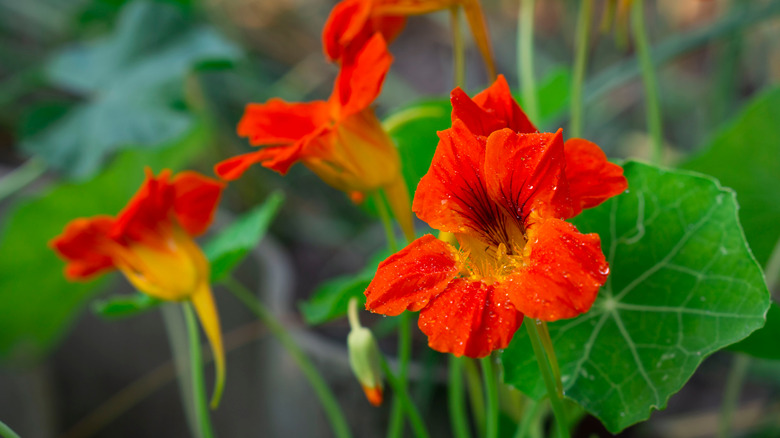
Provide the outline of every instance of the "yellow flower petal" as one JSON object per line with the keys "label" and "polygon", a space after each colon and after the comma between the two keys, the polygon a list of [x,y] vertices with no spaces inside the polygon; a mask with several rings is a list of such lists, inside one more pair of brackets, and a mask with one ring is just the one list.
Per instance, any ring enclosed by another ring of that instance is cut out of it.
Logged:
{"label": "yellow flower petal", "polygon": [[219,317],[210,287],[207,283],[203,283],[190,298],[212,349],[215,365],[215,381],[214,390],[210,404],[212,409],[215,409],[219,404],[224,387],[225,377],[225,355],[222,341]]}

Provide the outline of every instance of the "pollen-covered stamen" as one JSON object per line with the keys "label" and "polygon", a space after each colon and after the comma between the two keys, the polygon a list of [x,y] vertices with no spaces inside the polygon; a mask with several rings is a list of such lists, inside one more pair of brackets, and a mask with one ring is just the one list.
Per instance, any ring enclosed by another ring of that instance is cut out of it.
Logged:
{"label": "pollen-covered stamen", "polygon": [[495,235],[489,242],[468,234],[457,234],[456,236],[460,244],[461,256],[463,264],[461,276],[469,278],[475,281],[479,280],[490,284],[503,279],[524,265],[522,253],[526,243],[525,237],[521,229],[511,220],[502,221],[506,225],[502,230],[503,239],[496,244],[491,243],[498,240]]}

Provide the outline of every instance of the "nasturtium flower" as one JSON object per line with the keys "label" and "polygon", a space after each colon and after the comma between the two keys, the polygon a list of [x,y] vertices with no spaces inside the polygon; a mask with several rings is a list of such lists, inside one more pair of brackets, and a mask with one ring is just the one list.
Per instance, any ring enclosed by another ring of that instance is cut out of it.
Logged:
{"label": "nasturtium flower", "polygon": [[597,145],[582,139],[572,139],[564,143],[561,132],[540,134],[513,99],[504,78],[500,77],[491,87],[471,99],[458,88],[451,93],[453,126],[439,133],[440,140],[429,170],[419,183],[413,205],[414,212],[434,229],[455,234],[459,248],[429,235],[423,236],[380,264],[376,275],[365,293],[369,311],[395,316],[406,310],[421,311],[419,325],[434,350],[472,357],[484,357],[494,350],[506,347],[525,316],[545,321],[571,318],[588,311],[610,272],[597,234],[582,234],[565,220],[625,190],[628,185],[620,167],[609,162]]}
{"label": "nasturtium flower", "polygon": [[105,215],[76,219],[67,224],[63,233],[52,240],[49,245],[66,261],[65,274],[69,280],[89,280],[100,274],[116,269],[123,273],[130,283],[141,292],[158,299],[170,301],[189,301],[193,304],[214,353],[216,369],[216,382],[211,407],[217,406],[224,384],[225,364],[219,319],[210,286],[210,265],[202,251],[193,239],[204,233],[212,221],[225,184],[191,171],[182,172],[171,179],[171,172],[166,170],[156,177],[147,169],[146,180],[124,209],[115,217]]}
{"label": "nasturtium flower", "polygon": [[495,78],[495,68],[491,48],[484,17],[479,0],[343,0],[334,7],[325,25],[322,36],[325,54],[331,61],[348,62],[375,33],[381,34],[388,43],[395,39],[404,28],[407,16],[424,14],[456,7],[463,8],[476,43],[484,59],[490,76]]}
{"label": "nasturtium flower", "polygon": [[392,60],[381,35],[375,35],[364,47],[352,64],[343,64],[336,80],[333,92],[328,100],[305,103],[288,103],[275,97],[263,104],[248,104],[238,127],[238,135],[247,137],[252,145],[264,147],[260,150],[228,159],[217,164],[214,171],[225,180],[236,180],[253,164],[259,163],[284,175],[294,163],[300,161],[329,185],[347,193],[354,202],[362,202],[368,194],[383,190],[393,213],[407,236],[414,236],[409,196],[401,171],[400,155],[392,140],[383,129],[371,105],[379,94]]}

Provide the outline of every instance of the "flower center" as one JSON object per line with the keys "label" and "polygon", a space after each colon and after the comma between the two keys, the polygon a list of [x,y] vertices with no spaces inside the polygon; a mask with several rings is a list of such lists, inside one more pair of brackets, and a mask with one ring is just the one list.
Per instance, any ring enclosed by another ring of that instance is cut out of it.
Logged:
{"label": "flower center", "polygon": [[456,234],[461,250],[464,254],[464,269],[461,273],[464,277],[485,282],[489,284],[502,280],[523,266],[523,252],[526,242],[525,236],[518,223],[502,213],[502,219],[496,223],[501,223],[500,229],[496,229],[487,236],[480,234],[478,238],[473,234]]}

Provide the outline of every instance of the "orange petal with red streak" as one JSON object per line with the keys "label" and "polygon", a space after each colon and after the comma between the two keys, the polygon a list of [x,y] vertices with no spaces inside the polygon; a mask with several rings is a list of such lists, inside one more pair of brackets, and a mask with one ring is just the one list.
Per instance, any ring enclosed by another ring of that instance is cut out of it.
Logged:
{"label": "orange petal with red streak", "polygon": [[580,213],[583,209],[595,207],[611,197],[618,195],[627,189],[628,185],[621,166],[608,162],[605,153],[594,143],[583,139],[576,138],[567,140],[564,146],[566,165],[566,177],[569,183],[573,209],[571,217],[575,216]]}

